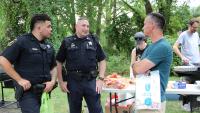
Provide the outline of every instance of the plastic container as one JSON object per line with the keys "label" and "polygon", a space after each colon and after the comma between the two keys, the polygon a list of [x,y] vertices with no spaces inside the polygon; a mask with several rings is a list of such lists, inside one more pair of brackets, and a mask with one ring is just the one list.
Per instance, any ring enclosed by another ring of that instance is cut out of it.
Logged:
{"label": "plastic container", "polygon": [[173,88],[176,89],[185,89],[186,87],[186,82],[179,81],[175,81],[177,82],[173,83]]}

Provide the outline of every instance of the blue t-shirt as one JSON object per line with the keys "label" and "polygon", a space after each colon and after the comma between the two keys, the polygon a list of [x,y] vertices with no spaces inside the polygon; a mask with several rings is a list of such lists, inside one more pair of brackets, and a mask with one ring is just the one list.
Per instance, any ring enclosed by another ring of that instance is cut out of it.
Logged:
{"label": "blue t-shirt", "polygon": [[142,59],[147,59],[154,63],[155,65],[154,67],[150,69],[151,71],[158,70],[159,70],[160,75],[161,95],[161,102],[165,101],[166,99],[165,94],[165,90],[167,86],[169,76],[170,72],[170,66],[172,62],[173,54],[172,49],[170,45],[166,40],[167,39],[162,38],[156,42],[149,45],[149,46],[144,52],[142,56]]}

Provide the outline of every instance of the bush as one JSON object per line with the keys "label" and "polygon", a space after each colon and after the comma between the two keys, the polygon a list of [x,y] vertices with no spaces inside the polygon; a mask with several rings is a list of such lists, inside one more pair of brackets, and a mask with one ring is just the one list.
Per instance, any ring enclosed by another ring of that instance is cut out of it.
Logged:
{"label": "bush", "polygon": [[126,52],[126,53],[130,52],[134,45],[134,41],[132,40],[131,39],[131,38],[136,31],[135,32],[135,27],[132,22],[131,18],[130,18],[125,14],[121,14],[123,15],[118,16],[113,23],[106,28],[107,30],[106,29],[105,33],[108,38],[107,39],[108,44],[107,42],[109,48],[115,49],[120,52]]}
{"label": "bush", "polygon": [[107,63],[107,74],[111,74],[111,73],[115,72],[123,76],[124,75],[129,75],[129,72],[130,62],[129,58],[125,57],[125,55],[121,54],[120,55],[116,55],[108,56]]}
{"label": "bush", "polygon": [[[175,75],[174,68],[176,66],[180,66],[181,64],[181,60],[173,51],[173,61],[170,68],[170,76],[174,76]],[[172,47],[173,45],[177,39],[178,35],[177,37],[177,34],[174,34],[170,36],[168,35],[165,36],[167,40],[168,40]]]}

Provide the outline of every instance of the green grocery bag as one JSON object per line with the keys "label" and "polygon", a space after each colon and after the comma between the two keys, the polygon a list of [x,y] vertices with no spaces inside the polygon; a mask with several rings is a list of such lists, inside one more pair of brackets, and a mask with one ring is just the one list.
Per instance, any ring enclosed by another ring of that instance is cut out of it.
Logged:
{"label": "green grocery bag", "polygon": [[40,113],[54,113],[54,111],[53,107],[50,97],[51,96],[47,93],[45,91],[42,95],[41,102]]}

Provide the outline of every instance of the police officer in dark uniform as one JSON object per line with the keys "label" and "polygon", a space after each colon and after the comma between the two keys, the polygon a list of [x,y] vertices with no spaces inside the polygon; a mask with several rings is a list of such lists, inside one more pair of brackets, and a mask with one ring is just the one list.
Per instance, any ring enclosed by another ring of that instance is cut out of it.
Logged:
{"label": "police officer in dark uniform", "polygon": [[22,113],[40,113],[40,107],[41,103],[40,103],[42,91],[40,94],[35,94],[32,89],[34,85],[41,84],[45,84],[45,88],[44,91],[49,93],[52,89],[55,83],[56,79],[56,64],[54,50],[52,46],[52,45],[45,41],[45,39],[51,36],[52,29],[51,26],[51,20],[49,16],[45,14],[36,14],[32,17],[31,21],[30,30],[31,28],[31,33],[25,34],[21,36],[20,36],[9,45],[1,55],[0,58],[0,63],[7,74],[16,81],[16,83],[22,87],[23,87],[23,93],[22,97],[18,100],[21,108]]}
{"label": "police officer in dark uniform", "polygon": [[[63,40],[57,55],[56,57],[57,63],[58,75],[58,79],[61,89],[63,92],[67,92],[68,96],[69,105],[70,111],[70,113],[81,113],[82,102],[83,98],[83,96],[87,104],[89,111],[89,113],[103,113],[101,104],[100,99],[100,91],[101,93],[104,77],[104,75],[106,67],[105,55],[100,45],[95,36],[89,34],[89,23],[87,19],[83,17],[81,17],[77,22],[75,27],[76,29],[76,34],[66,38]],[[62,72],[62,65],[65,61],[65,67],[67,71],[67,81],[65,82],[63,81]],[[98,73],[99,71],[99,77],[97,77]]]}

